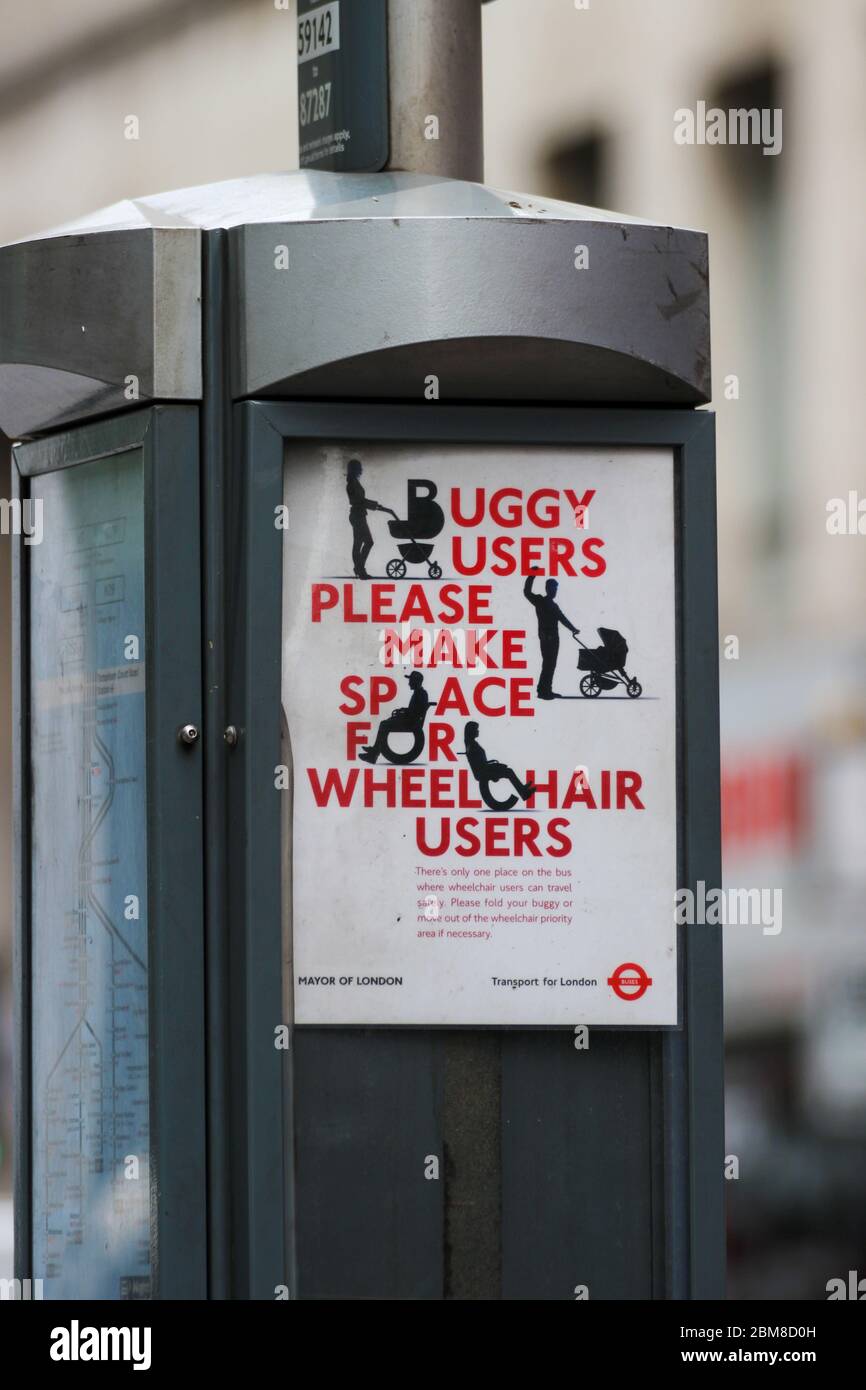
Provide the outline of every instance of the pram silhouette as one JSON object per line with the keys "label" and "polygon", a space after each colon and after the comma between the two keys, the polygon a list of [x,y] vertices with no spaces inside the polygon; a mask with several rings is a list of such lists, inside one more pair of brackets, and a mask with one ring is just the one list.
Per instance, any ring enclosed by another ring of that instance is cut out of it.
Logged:
{"label": "pram silhouette", "polygon": [[394,539],[408,542],[397,547],[401,558],[394,558],[387,563],[387,574],[389,578],[396,579],[405,577],[408,565],[427,563],[429,578],[440,579],[442,571],[438,563],[430,558],[434,547],[430,544],[423,544],[439,535],[443,528],[445,519],[442,509],[436,501],[437,487],[431,480],[410,479],[407,484],[408,500],[407,517],[405,521],[396,519],[388,523],[389,532]]}
{"label": "pram silhouette", "polygon": [[624,685],[629,698],[639,698],[642,693],[642,686],[635,678],[629,677],[624,666],[628,655],[628,646],[625,638],[615,630],[599,627],[597,631],[602,641],[602,647],[592,649],[575,637],[582,649],[578,656],[578,669],[587,672],[580,681],[581,694],[588,698],[597,698],[603,691],[614,689],[617,684]]}

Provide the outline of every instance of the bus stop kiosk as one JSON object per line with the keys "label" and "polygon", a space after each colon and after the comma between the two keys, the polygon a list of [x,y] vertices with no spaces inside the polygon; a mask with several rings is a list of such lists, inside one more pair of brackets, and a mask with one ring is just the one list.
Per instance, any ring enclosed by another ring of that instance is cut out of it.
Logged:
{"label": "bus stop kiosk", "polygon": [[16,1275],[41,1281],[46,1299],[705,1299],[723,1295],[723,1146],[720,928],[688,924],[676,906],[720,883],[714,442],[710,400],[707,239],[701,233],[489,188],[480,181],[480,10],[471,0],[372,2],[351,45],[358,5],[300,3],[298,55],[302,169],[132,200],[0,252],[0,426],[13,440],[20,534],[15,543],[17,978]]}

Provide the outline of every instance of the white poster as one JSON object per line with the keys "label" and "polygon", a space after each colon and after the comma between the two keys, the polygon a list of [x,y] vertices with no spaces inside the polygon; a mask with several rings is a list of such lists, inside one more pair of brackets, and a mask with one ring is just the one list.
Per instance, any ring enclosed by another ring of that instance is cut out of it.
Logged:
{"label": "white poster", "polygon": [[295,1019],[300,1024],[512,1025],[672,1025],[677,1023],[676,888],[676,679],[673,455],[669,449],[313,443],[286,450],[283,694],[291,757],[275,774],[292,806],[292,921]]}

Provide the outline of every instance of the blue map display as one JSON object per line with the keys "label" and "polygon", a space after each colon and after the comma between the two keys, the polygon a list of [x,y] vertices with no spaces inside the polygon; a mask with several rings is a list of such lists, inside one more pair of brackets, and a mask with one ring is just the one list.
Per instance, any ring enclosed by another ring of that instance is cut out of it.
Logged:
{"label": "blue map display", "polygon": [[42,1279],[45,1298],[129,1299],[150,1297],[151,1275],[149,1152],[145,721],[145,623],[143,478],[140,450],[33,478],[32,497],[42,499],[44,539],[30,550],[32,762],[33,1186],[33,1277]]}

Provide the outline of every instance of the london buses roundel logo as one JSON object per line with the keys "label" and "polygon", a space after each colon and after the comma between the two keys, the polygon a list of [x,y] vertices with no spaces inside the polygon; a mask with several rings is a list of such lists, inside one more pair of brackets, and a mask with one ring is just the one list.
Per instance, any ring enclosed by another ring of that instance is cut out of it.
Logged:
{"label": "london buses roundel logo", "polygon": [[626,963],[617,967],[607,981],[619,998],[628,1002],[640,999],[653,982],[642,966],[634,963]]}

